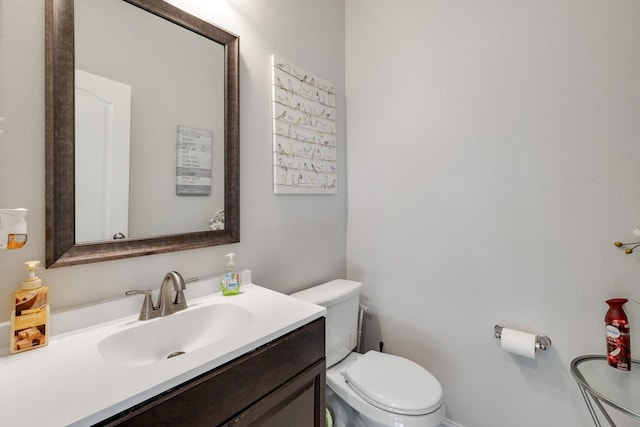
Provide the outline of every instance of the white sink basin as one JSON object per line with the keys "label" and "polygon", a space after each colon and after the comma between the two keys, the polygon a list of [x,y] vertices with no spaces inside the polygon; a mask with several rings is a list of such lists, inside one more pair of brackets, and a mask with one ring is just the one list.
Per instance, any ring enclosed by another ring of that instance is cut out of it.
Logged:
{"label": "white sink basin", "polygon": [[127,366],[148,364],[185,354],[221,340],[230,335],[251,324],[254,319],[254,315],[241,306],[225,303],[218,303],[195,307],[191,307],[187,310],[178,312],[168,316],[145,321],[130,322],[123,326],[123,330],[118,331],[104,338],[97,344],[100,354],[108,361]]}

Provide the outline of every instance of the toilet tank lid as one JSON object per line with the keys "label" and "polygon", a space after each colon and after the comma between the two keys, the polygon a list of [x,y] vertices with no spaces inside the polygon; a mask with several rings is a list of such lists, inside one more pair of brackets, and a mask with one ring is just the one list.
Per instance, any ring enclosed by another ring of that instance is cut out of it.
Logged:
{"label": "toilet tank lid", "polygon": [[360,282],[342,279],[337,279],[291,294],[290,296],[315,304],[326,307],[339,303],[359,293],[362,286]]}

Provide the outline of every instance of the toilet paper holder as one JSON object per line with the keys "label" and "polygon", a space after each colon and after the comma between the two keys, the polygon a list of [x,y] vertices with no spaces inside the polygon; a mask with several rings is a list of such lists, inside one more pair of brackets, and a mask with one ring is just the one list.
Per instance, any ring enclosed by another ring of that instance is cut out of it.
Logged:
{"label": "toilet paper holder", "polygon": [[[551,340],[548,336],[544,335],[536,335],[535,346],[536,350],[546,351],[552,344]],[[494,327],[494,334],[495,338],[500,339],[502,335],[502,331],[505,326],[497,324]]]}

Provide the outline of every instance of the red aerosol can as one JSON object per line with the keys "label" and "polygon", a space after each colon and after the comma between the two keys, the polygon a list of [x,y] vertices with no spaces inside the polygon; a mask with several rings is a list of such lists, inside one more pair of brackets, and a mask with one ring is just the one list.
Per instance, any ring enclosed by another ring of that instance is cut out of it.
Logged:
{"label": "red aerosol can", "polygon": [[628,371],[631,369],[630,333],[630,329],[627,316],[622,306],[629,300],[623,298],[609,299],[605,302],[610,306],[605,316],[607,349],[607,358],[609,365],[618,369]]}

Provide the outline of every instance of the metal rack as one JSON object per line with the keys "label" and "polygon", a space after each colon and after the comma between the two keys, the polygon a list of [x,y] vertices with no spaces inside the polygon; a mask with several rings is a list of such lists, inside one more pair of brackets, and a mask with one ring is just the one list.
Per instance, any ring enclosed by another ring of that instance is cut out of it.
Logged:
{"label": "metal rack", "polygon": [[598,427],[602,426],[595,407],[597,407],[610,426],[617,426],[605,408],[604,404],[630,417],[635,420],[640,421],[640,400],[636,397],[640,396],[640,361],[632,360],[632,371],[621,371],[609,366],[607,361],[607,357],[603,355],[586,355],[577,357],[571,362],[571,372],[579,387],[594,423]]}

